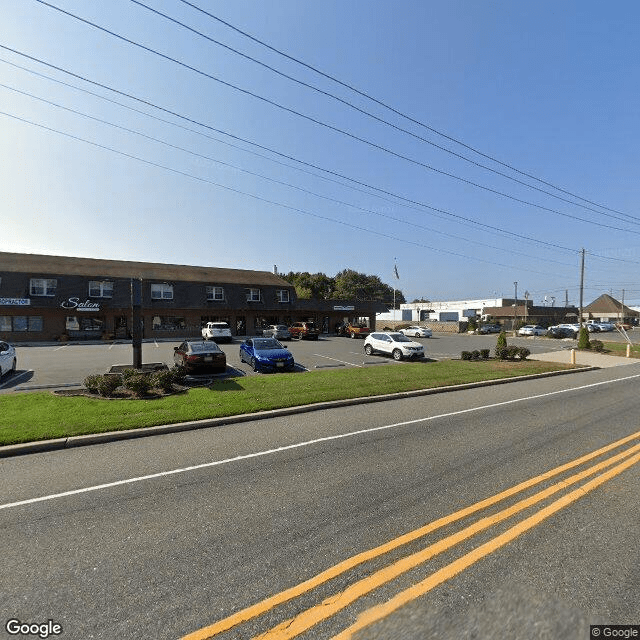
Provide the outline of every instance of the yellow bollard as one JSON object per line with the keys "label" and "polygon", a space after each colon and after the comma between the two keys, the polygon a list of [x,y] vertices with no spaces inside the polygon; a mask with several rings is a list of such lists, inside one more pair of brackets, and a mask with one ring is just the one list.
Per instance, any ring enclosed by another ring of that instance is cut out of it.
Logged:
{"label": "yellow bollard", "polygon": [[626,352],[626,356],[628,359],[631,355],[631,345],[629,344],[627,344]]}
{"label": "yellow bollard", "polygon": [[576,351],[575,349],[571,349],[571,356],[570,363],[573,365],[577,364],[576,363]]}

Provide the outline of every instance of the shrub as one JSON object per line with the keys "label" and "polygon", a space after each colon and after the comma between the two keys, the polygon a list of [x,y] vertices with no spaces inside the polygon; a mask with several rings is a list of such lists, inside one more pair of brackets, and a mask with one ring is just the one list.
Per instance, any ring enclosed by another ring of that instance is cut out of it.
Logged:
{"label": "shrub", "polygon": [[462,351],[461,354],[461,359],[463,360],[470,361],[472,358],[472,353],[469,351]]}
{"label": "shrub", "polygon": [[480,352],[480,357],[483,359],[489,359],[490,355],[490,350],[488,349],[481,349]]}
{"label": "shrub", "polygon": [[177,384],[183,384],[185,379],[187,375],[187,369],[183,366],[175,366],[170,372],[173,378],[173,381]]}
{"label": "shrub", "polygon": [[495,350],[495,357],[501,359],[505,359],[501,354],[503,350],[507,348],[506,332],[501,331],[497,339]]}
{"label": "shrub", "polygon": [[581,327],[579,334],[578,345],[578,349],[591,349],[589,334],[587,327]]}
{"label": "shrub", "polygon": [[467,330],[470,331],[475,331],[477,328],[477,323],[476,318],[472,317],[469,317],[468,322]]}
{"label": "shrub", "polygon": [[590,344],[591,348],[592,349],[600,353],[604,351],[604,345],[602,341],[595,339],[594,340],[590,340]]}
{"label": "shrub", "polygon": [[123,370],[122,370],[120,375],[122,376],[123,382],[125,382],[130,378],[138,374],[137,370],[133,368],[127,368]]}
{"label": "shrub", "polygon": [[472,353],[472,358],[473,360],[477,360],[480,359],[480,351],[478,350],[474,350]]}
{"label": "shrub", "polygon": [[518,348],[518,357],[522,360],[526,360],[527,358],[530,354],[531,353],[529,349],[525,347],[522,347]]}
{"label": "shrub", "polygon": [[101,375],[90,375],[85,378],[83,382],[83,386],[88,390],[93,393],[98,393],[99,389],[100,381],[102,377]]}
{"label": "shrub", "polygon": [[100,379],[98,383],[98,390],[99,394],[105,397],[109,397],[113,396],[116,390],[122,383],[122,379],[120,375],[106,374],[107,375],[98,376]]}
{"label": "shrub", "polygon": [[123,386],[133,392],[138,397],[142,397],[148,393],[152,385],[151,377],[149,375],[140,373],[134,373],[134,375],[129,375],[123,382]]}
{"label": "shrub", "polygon": [[154,373],[151,378],[151,383],[153,387],[159,388],[166,392],[173,390],[174,376],[174,372],[170,370],[162,370]]}

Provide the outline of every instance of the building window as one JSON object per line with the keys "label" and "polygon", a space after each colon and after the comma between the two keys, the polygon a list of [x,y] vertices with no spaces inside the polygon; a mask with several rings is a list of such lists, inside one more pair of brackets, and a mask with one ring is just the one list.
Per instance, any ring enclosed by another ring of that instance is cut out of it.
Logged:
{"label": "building window", "polygon": [[224,290],[222,287],[214,286],[207,286],[206,289],[207,300],[212,301],[224,301],[225,297],[224,296]]}
{"label": "building window", "polygon": [[280,289],[276,291],[277,301],[280,303],[287,303],[290,301],[289,290],[285,289]]}
{"label": "building window", "polygon": [[154,316],[152,320],[152,329],[155,331],[184,331],[186,328],[186,321],[184,317],[162,316]]}
{"label": "building window", "polygon": [[151,284],[151,299],[173,299],[173,285],[165,283],[159,284]]}
{"label": "building window", "polygon": [[261,290],[256,288],[247,288],[246,291],[246,298],[247,302],[261,302]]}
{"label": "building window", "polygon": [[30,296],[55,296],[57,284],[57,279],[50,279],[32,278],[30,281]]}
{"label": "building window", "polygon": [[89,296],[92,297],[108,298],[112,298],[113,294],[113,282],[107,281],[89,281]]}
{"label": "building window", "polygon": [[39,332],[43,331],[43,316],[0,316],[0,332]]}

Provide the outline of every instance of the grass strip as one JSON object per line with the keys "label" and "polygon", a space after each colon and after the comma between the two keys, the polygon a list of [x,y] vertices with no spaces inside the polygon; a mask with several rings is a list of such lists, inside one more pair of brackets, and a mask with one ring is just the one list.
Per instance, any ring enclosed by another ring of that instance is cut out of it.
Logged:
{"label": "grass strip", "polygon": [[504,362],[491,360],[475,362],[448,361],[383,365],[368,368],[252,376],[217,380],[210,387],[193,389],[184,394],[149,400],[112,400],[82,397],[66,397],[47,392],[20,393],[0,396],[0,445],[4,445],[80,435],[131,429],[203,419],[228,416],[349,398],[364,397],[548,372],[573,368],[569,365],[534,361]]}
{"label": "grass strip", "polygon": [[[603,342],[604,349],[606,354],[619,356],[626,357],[627,342]],[[635,358],[640,358],[640,345],[635,344],[631,346],[630,357]]]}

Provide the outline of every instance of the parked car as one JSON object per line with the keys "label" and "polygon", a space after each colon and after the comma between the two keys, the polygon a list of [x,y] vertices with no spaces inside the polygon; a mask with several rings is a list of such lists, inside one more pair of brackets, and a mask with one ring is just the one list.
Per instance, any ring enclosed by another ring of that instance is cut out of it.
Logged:
{"label": "parked car", "polygon": [[625,331],[630,330],[634,327],[630,324],[625,322],[620,322],[615,324],[615,327],[618,328],[624,329]]}
{"label": "parked car", "polygon": [[241,362],[247,362],[255,372],[277,371],[281,370],[286,371],[293,371],[295,366],[294,358],[287,348],[274,338],[266,338],[250,338],[245,340],[240,346],[239,356]]}
{"label": "parked car", "polygon": [[218,342],[232,342],[232,334],[229,325],[225,322],[207,322],[205,326],[202,329],[202,338],[205,340],[212,340]]}
{"label": "parked car", "polygon": [[546,329],[541,326],[537,325],[525,325],[518,330],[517,333],[520,336],[540,336],[545,335]]}
{"label": "parked car", "polygon": [[575,336],[575,332],[573,328],[557,326],[551,326],[547,331],[546,336],[552,338],[572,338]]}
{"label": "parked car", "polygon": [[287,340],[291,339],[291,335],[286,325],[271,325],[263,330],[263,337],[270,337],[274,338],[278,340]]}
{"label": "parked car", "polygon": [[481,325],[478,329],[478,333],[482,334],[499,333],[503,330],[502,326],[499,324],[493,324],[489,323]]}
{"label": "parked car", "polygon": [[391,355],[395,360],[410,359],[418,359],[424,357],[424,348],[422,344],[413,341],[399,332],[374,332],[365,338],[364,351],[368,356],[376,352]]}
{"label": "parked car", "polygon": [[182,342],[179,346],[174,347],[174,363],[178,366],[184,366],[190,372],[209,370],[217,372],[224,372],[226,369],[226,356],[222,349],[214,342],[193,340]]}
{"label": "parked car", "polygon": [[313,322],[296,322],[288,328],[292,338],[301,339],[307,339],[318,340],[320,331]]}
{"label": "parked car", "polygon": [[398,330],[399,332],[406,336],[420,337],[425,338],[432,338],[432,333],[431,329],[423,327],[417,326],[411,326],[406,328]]}
{"label": "parked car", "polygon": [[0,377],[10,372],[14,373],[17,367],[17,358],[15,348],[7,342],[2,341],[0,344]]}
{"label": "parked car", "polygon": [[365,338],[370,332],[370,328],[365,324],[361,324],[341,323],[336,326],[336,335],[343,336],[348,336],[354,339],[360,337]]}

